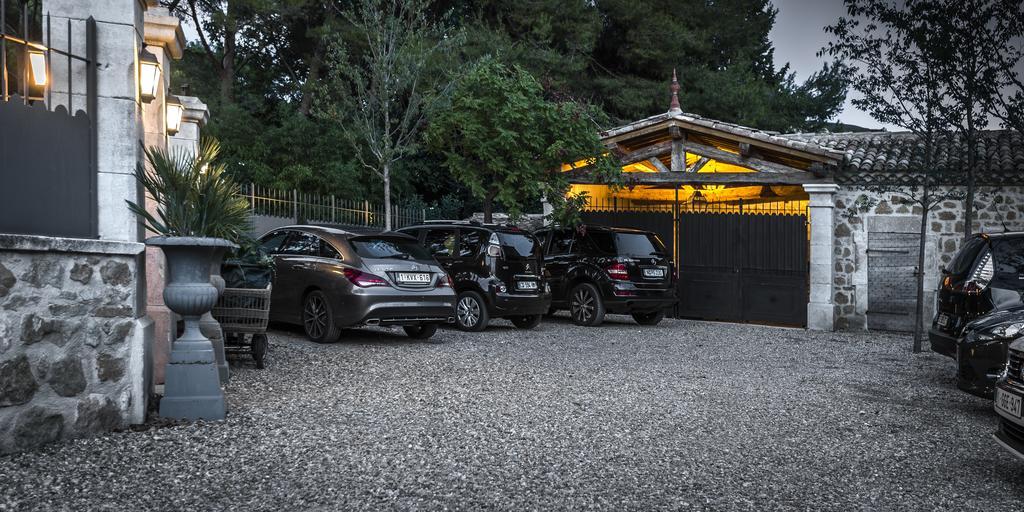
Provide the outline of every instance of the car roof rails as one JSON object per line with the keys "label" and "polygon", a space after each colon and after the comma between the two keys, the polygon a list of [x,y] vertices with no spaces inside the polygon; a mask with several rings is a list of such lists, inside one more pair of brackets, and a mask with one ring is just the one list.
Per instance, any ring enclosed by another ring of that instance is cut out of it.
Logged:
{"label": "car roof rails", "polygon": [[474,220],[454,220],[437,219],[433,220],[427,220],[423,221],[423,224],[456,224],[463,225],[484,226],[481,222]]}

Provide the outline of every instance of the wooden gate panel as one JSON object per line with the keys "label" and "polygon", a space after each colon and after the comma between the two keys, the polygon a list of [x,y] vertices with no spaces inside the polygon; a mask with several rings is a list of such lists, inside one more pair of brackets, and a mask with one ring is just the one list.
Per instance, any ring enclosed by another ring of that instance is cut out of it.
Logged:
{"label": "wooden gate panel", "polygon": [[916,282],[917,260],[919,245],[919,234],[912,233],[868,232],[867,262],[868,266],[868,304],[867,319],[868,329],[912,332],[916,302]]}

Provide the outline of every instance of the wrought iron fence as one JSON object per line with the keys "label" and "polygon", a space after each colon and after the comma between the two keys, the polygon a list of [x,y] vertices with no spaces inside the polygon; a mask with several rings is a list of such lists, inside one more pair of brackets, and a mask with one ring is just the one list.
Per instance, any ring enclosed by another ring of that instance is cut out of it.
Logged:
{"label": "wrought iron fence", "polygon": [[676,202],[672,201],[656,200],[611,196],[613,197],[589,198],[583,211],[604,212],[690,212],[789,215],[807,215],[808,200],[794,199],[745,198],[723,201],[708,201],[702,198],[690,198]]}
{"label": "wrought iron fence", "polygon": [[[51,26],[51,16],[40,12],[41,4],[0,0],[0,184],[0,232],[95,239],[98,235],[97,156],[99,152],[97,121],[97,52],[96,21],[91,17]],[[73,23],[85,29],[74,34],[72,30]],[[84,51],[84,56],[74,54]]]}
{"label": "wrought iron fence", "polygon": [[[253,217],[270,217],[296,223],[320,224],[378,229],[383,229],[385,225],[384,209],[383,205],[363,201],[344,199],[331,195],[324,195],[300,192],[296,190],[281,190],[251,184],[241,188],[240,194],[247,199]],[[392,206],[392,229],[423,222],[427,215],[427,209],[407,206]]]}

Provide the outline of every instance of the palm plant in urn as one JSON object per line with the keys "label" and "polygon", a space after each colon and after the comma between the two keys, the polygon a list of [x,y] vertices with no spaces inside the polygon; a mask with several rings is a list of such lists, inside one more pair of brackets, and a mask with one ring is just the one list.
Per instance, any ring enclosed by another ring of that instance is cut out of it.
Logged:
{"label": "palm plant in urn", "polygon": [[135,171],[135,177],[157,205],[152,213],[142,205],[129,201],[127,207],[142,219],[146,228],[160,235],[146,240],[146,244],[161,248],[167,261],[166,280],[163,297],[168,309],[184,317],[185,331],[173,344],[165,375],[165,393],[160,403],[159,414],[164,417],[178,419],[224,419],[226,411],[213,344],[200,330],[200,318],[211,310],[217,301],[219,291],[211,282],[211,266],[228,249],[237,247],[235,241],[245,236],[249,221],[246,201],[236,194],[237,185],[227,176],[225,166],[216,162],[220,145],[212,139],[203,141],[197,153],[178,152],[171,154],[161,149],[152,148],[145,150],[149,169],[141,165]]}

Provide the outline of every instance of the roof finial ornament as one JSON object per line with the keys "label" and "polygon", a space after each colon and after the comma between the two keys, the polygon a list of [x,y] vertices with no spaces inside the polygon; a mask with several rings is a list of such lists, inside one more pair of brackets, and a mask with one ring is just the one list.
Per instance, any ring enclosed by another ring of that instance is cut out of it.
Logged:
{"label": "roof finial ornament", "polygon": [[671,100],[669,112],[671,114],[677,114],[682,113],[678,97],[678,93],[680,89],[680,86],[677,79],[676,69],[674,67],[673,72],[671,88]]}

